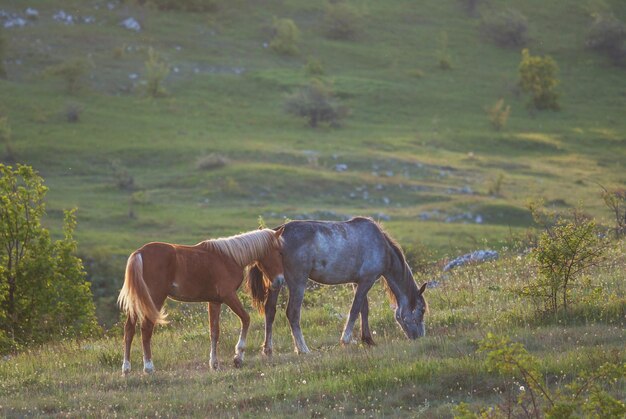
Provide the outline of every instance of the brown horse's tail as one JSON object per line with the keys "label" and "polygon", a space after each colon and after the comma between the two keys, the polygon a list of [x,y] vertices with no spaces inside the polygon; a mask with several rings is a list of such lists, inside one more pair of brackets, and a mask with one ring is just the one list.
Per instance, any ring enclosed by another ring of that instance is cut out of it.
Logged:
{"label": "brown horse's tail", "polygon": [[165,315],[163,310],[159,311],[155,306],[143,277],[143,263],[141,253],[134,251],[129,258],[126,267],[124,284],[120,292],[118,299],[118,304],[122,310],[132,319],[138,320],[142,322],[146,319],[155,324],[166,324]]}
{"label": "brown horse's tail", "polygon": [[268,297],[271,285],[270,281],[266,278],[257,264],[255,264],[249,268],[246,275],[246,280],[247,288],[252,298],[252,303],[254,307],[258,309],[262,315],[264,312],[264,307]]}

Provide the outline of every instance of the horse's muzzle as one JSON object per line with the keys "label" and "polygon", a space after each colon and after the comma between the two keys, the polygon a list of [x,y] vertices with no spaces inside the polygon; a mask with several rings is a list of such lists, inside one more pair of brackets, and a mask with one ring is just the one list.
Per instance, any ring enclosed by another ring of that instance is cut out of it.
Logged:
{"label": "horse's muzzle", "polygon": [[285,280],[283,275],[282,274],[275,277],[270,286],[272,290],[276,290],[281,288],[285,283]]}

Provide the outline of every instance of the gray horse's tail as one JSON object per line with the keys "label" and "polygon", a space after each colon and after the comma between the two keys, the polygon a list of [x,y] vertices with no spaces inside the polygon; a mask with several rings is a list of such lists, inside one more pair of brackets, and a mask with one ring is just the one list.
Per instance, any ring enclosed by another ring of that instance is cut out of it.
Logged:
{"label": "gray horse's tail", "polygon": [[271,284],[269,280],[264,275],[258,265],[255,264],[248,269],[246,276],[246,287],[252,298],[253,306],[258,309],[261,314],[264,314],[264,307],[268,297]]}

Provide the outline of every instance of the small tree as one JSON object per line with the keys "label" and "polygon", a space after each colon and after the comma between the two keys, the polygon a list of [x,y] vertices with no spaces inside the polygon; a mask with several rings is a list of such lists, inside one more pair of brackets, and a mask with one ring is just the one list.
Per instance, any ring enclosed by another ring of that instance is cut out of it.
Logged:
{"label": "small tree", "polygon": [[500,98],[492,107],[487,108],[487,113],[492,126],[495,130],[499,131],[503,129],[507,124],[511,109],[509,104],[505,106],[504,98]]}
{"label": "small tree", "polygon": [[353,6],[345,2],[340,2],[336,3],[327,3],[325,9],[323,24],[326,36],[332,39],[343,40],[347,40],[354,39],[361,30],[363,17],[362,13]]}
{"label": "small tree", "polygon": [[8,119],[8,117],[0,115],[0,144],[4,146],[4,154],[3,158],[8,161],[13,161],[15,158],[15,153],[13,148],[12,139],[12,133],[10,125]]}
{"label": "small tree", "polygon": [[607,190],[604,186],[600,185],[602,189],[602,197],[606,206],[611,212],[615,221],[615,225],[614,229],[617,240],[626,234],[626,189],[619,189]]}
{"label": "small tree", "polygon": [[[544,232],[540,235],[537,245],[533,250],[533,256],[537,263],[538,275],[532,282],[523,289],[522,294],[528,296],[540,298],[548,311],[555,313],[561,308],[567,310],[571,285],[584,272],[597,265],[603,255],[606,243],[598,234],[595,221],[584,216],[578,211],[573,211],[570,220],[562,217],[550,224],[546,224]],[[538,214],[537,208],[531,208],[534,218],[538,221],[545,214]]]}
{"label": "small tree", "polygon": [[148,58],[145,63],[146,77],[147,81],[146,90],[147,94],[152,97],[159,97],[168,94],[163,86],[163,82],[169,74],[170,70],[169,66],[152,47],[149,47],[148,52]]}
{"label": "small tree", "polygon": [[310,126],[313,128],[317,127],[320,122],[326,122],[334,126],[338,126],[338,120],[345,115],[347,111],[339,105],[333,94],[329,86],[319,79],[313,79],[309,85],[298,90],[286,97],[285,109],[288,113],[307,118]]}
{"label": "small tree", "polygon": [[67,93],[73,94],[77,92],[81,86],[82,80],[87,71],[88,65],[84,59],[79,58],[66,61],[60,64],[53,66],[47,68],[45,72],[47,75],[58,77],[65,81]]}
{"label": "small tree", "polygon": [[7,76],[6,70],[4,66],[4,62],[6,50],[6,39],[5,39],[3,30],[0,27],[0,78],[6,78]]}
{"label": "small tree", "polygon": [[299,52],[297,45],[300,37],[300,31],[292,19],[282,19],[274,18],[272,27],[274,35],[269,45],[272,50],[280,54],[289,55],[297,55]]}
{"label": "small tree", "polygon": [[621,21],[611,14],[595,14],[593,22],[590,27],[587,35],[586,44],[589,48],[606,53],[616,65],[623,64],[626,56],[626,52],[624,46],[626,39],[626,25]]}
{"label": "small tree", "polygon": [[44,198],[47,191],[42,179],[31,167],[20,165],[14,170],[11,166],[0,165],[0,329],[15,347],[30,342],[41,342],[55,337],[87,335],[96,330],[95,311],[89,286],[80,260],[73,255],[77,247],[72,235],[76,224],[73,210],[66,213],[64,232],[65,238],[53,244],[48,232],[41,224],[41,219],[45,212]]}
{"label": "small tree", "polygon": [[484,16],[481,22],[480,29],[484,37],[501,47],[512,48],[518,48],[527,44],[528,40],[528,22],[526,16],[517,10],[513,9],[507,9],[507,10],[489,13]]}
{"label": "small tree", "polygon": [[616,389],[623,381],[626,371],[626,364],[607,362],[591,373],[581,372],[573,381],[554,390],[546,382],[540,368],[540,362],[519,343],[511,342],[509,338],[498,336],[488,333],[486,337],[480,341],[478,352],[486,354],[485,365],[489,371],[498,373],[505,381],[502,393],[506,398],[504,403],[482,410],[478,413],[473,412],[467,404],[462,403],[456,407],[455,418],[471,419],[486,418],[543,418],[564,418],[583,417],[614,418],[623,417],[626,413],[626,404],[610,394],[611,388]]}
{"label": "small tree", "polygon": [[557,78],[558,67],[555,61],[549,56],[542,57],[536,56],[531,56],[528,49],[522,49],[522,59],[519,66],[519,72],[520,76],[519,85],[523,91],[532,95],[532,101],[528,104],[538,110],[549,109],[558,110],[559,106],[557,102],[558,94],[554,91],[559,82]]}

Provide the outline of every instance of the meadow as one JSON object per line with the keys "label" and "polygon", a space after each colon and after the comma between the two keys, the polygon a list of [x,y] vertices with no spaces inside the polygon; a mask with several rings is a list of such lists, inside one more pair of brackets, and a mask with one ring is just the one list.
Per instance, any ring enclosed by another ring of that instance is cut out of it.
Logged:
{"label": "meadow", "polygon": [[[626,155],[625,70],[585,44],[594,13],[609,13],[626,22],[626,8],[621,0],[553,1],[526,0],[477,2],[475,13],[468,13],[462,1],[352,1],[360,17],[355,35],[346,40],[327,37],[324,2],[285,0],[216,2],[217,9],[200,13],[158,9],[155,2],[114,1],[4,0],[0,8],[9,15],[24,16],[26,6],[39,12],[22,27],[4,28],[6,79],[0,79],[0,116],[11,129],[3,138],[0,162],[32,164],[48,185],[46,224],[59,237],[64,209],[77,207],[79,251],[91,282],[104,337],[88,341],[56,342],[5,357],[0,364],[0,413],[5,416],[336,416],[451,417],[459,401],[485,407],[501,402],[507,379],[487,369],[476,349],[488,332],[511,336],[539,359],[546,381],[553,389],[606,362],[624,363],[625,319],[624,242],[614,242],[608,262],[585,275],[575,287],[576,304],[555,319],[516,291],[538,273],[520,242],[537,231],[527,203],[541,198],[548,209],[566,212],[577,206],[609,228],[614,222],[601,197],[602,188],[624,188]],[[312,355],[295,356],[283,309],[276,318],[274,358],[261,357],[262,316],[253,315],[245,366],[237,371],[230,363],[239,321],[226,309],[219,350],[223,369],[213,373],[208,368],[209,338],[204,305],[169,304],[173,324],[157,330],[153,341],[156,375],[142,376],[138,338],[133,349],[133,374],[121,377],[121,322],[115,304],[128,254],[149,240],[190,244],[257,228],[260,216],[269,227],[297,218],[344,219],[354,215],[373,216],[404,248],[424,251],[429,273],[416,273],[416,281],[437,280],[441,286],[427,290],[430,307],[426,337],[415,342],[405,341],[379,284],[371,292],[371,316],[377,347],[339,347],[338,340],[351,299],[351,287],[314,287],[306,293],[302,324]],[[510,6],[527,16],[530,54],[551,56],[559,66],[559,111],[528,109],[528,96],[518,87],[521,48],[503,48],[483,37],[481,16]],[[305,119],[285,113],[285,97],[310,82],[310,62],[323,66],[321,77],[348,112],[337,127],[327,123],[311,129]],[[299,29],[298,55],[282,55],[272,50],[273,18],[292,19]],[[480,247],[500,250],[501,260],[444,274],[440,270],[444,261]],[[148,95],[146,61],[151,47],[170,69],[159,98]],[[52,75],[51,68],[78,58],[85,66],[76,89],[68,90],[64,78]],[[495,130],[486,111],[500,99],[512,109],[504,126]],[[138,32],[119,24],[130,16],[142,26]],[[75,18],[70,25],[54,17],[61,10]],[[616,398],[625,400],[623,380],[612,391]]]}

